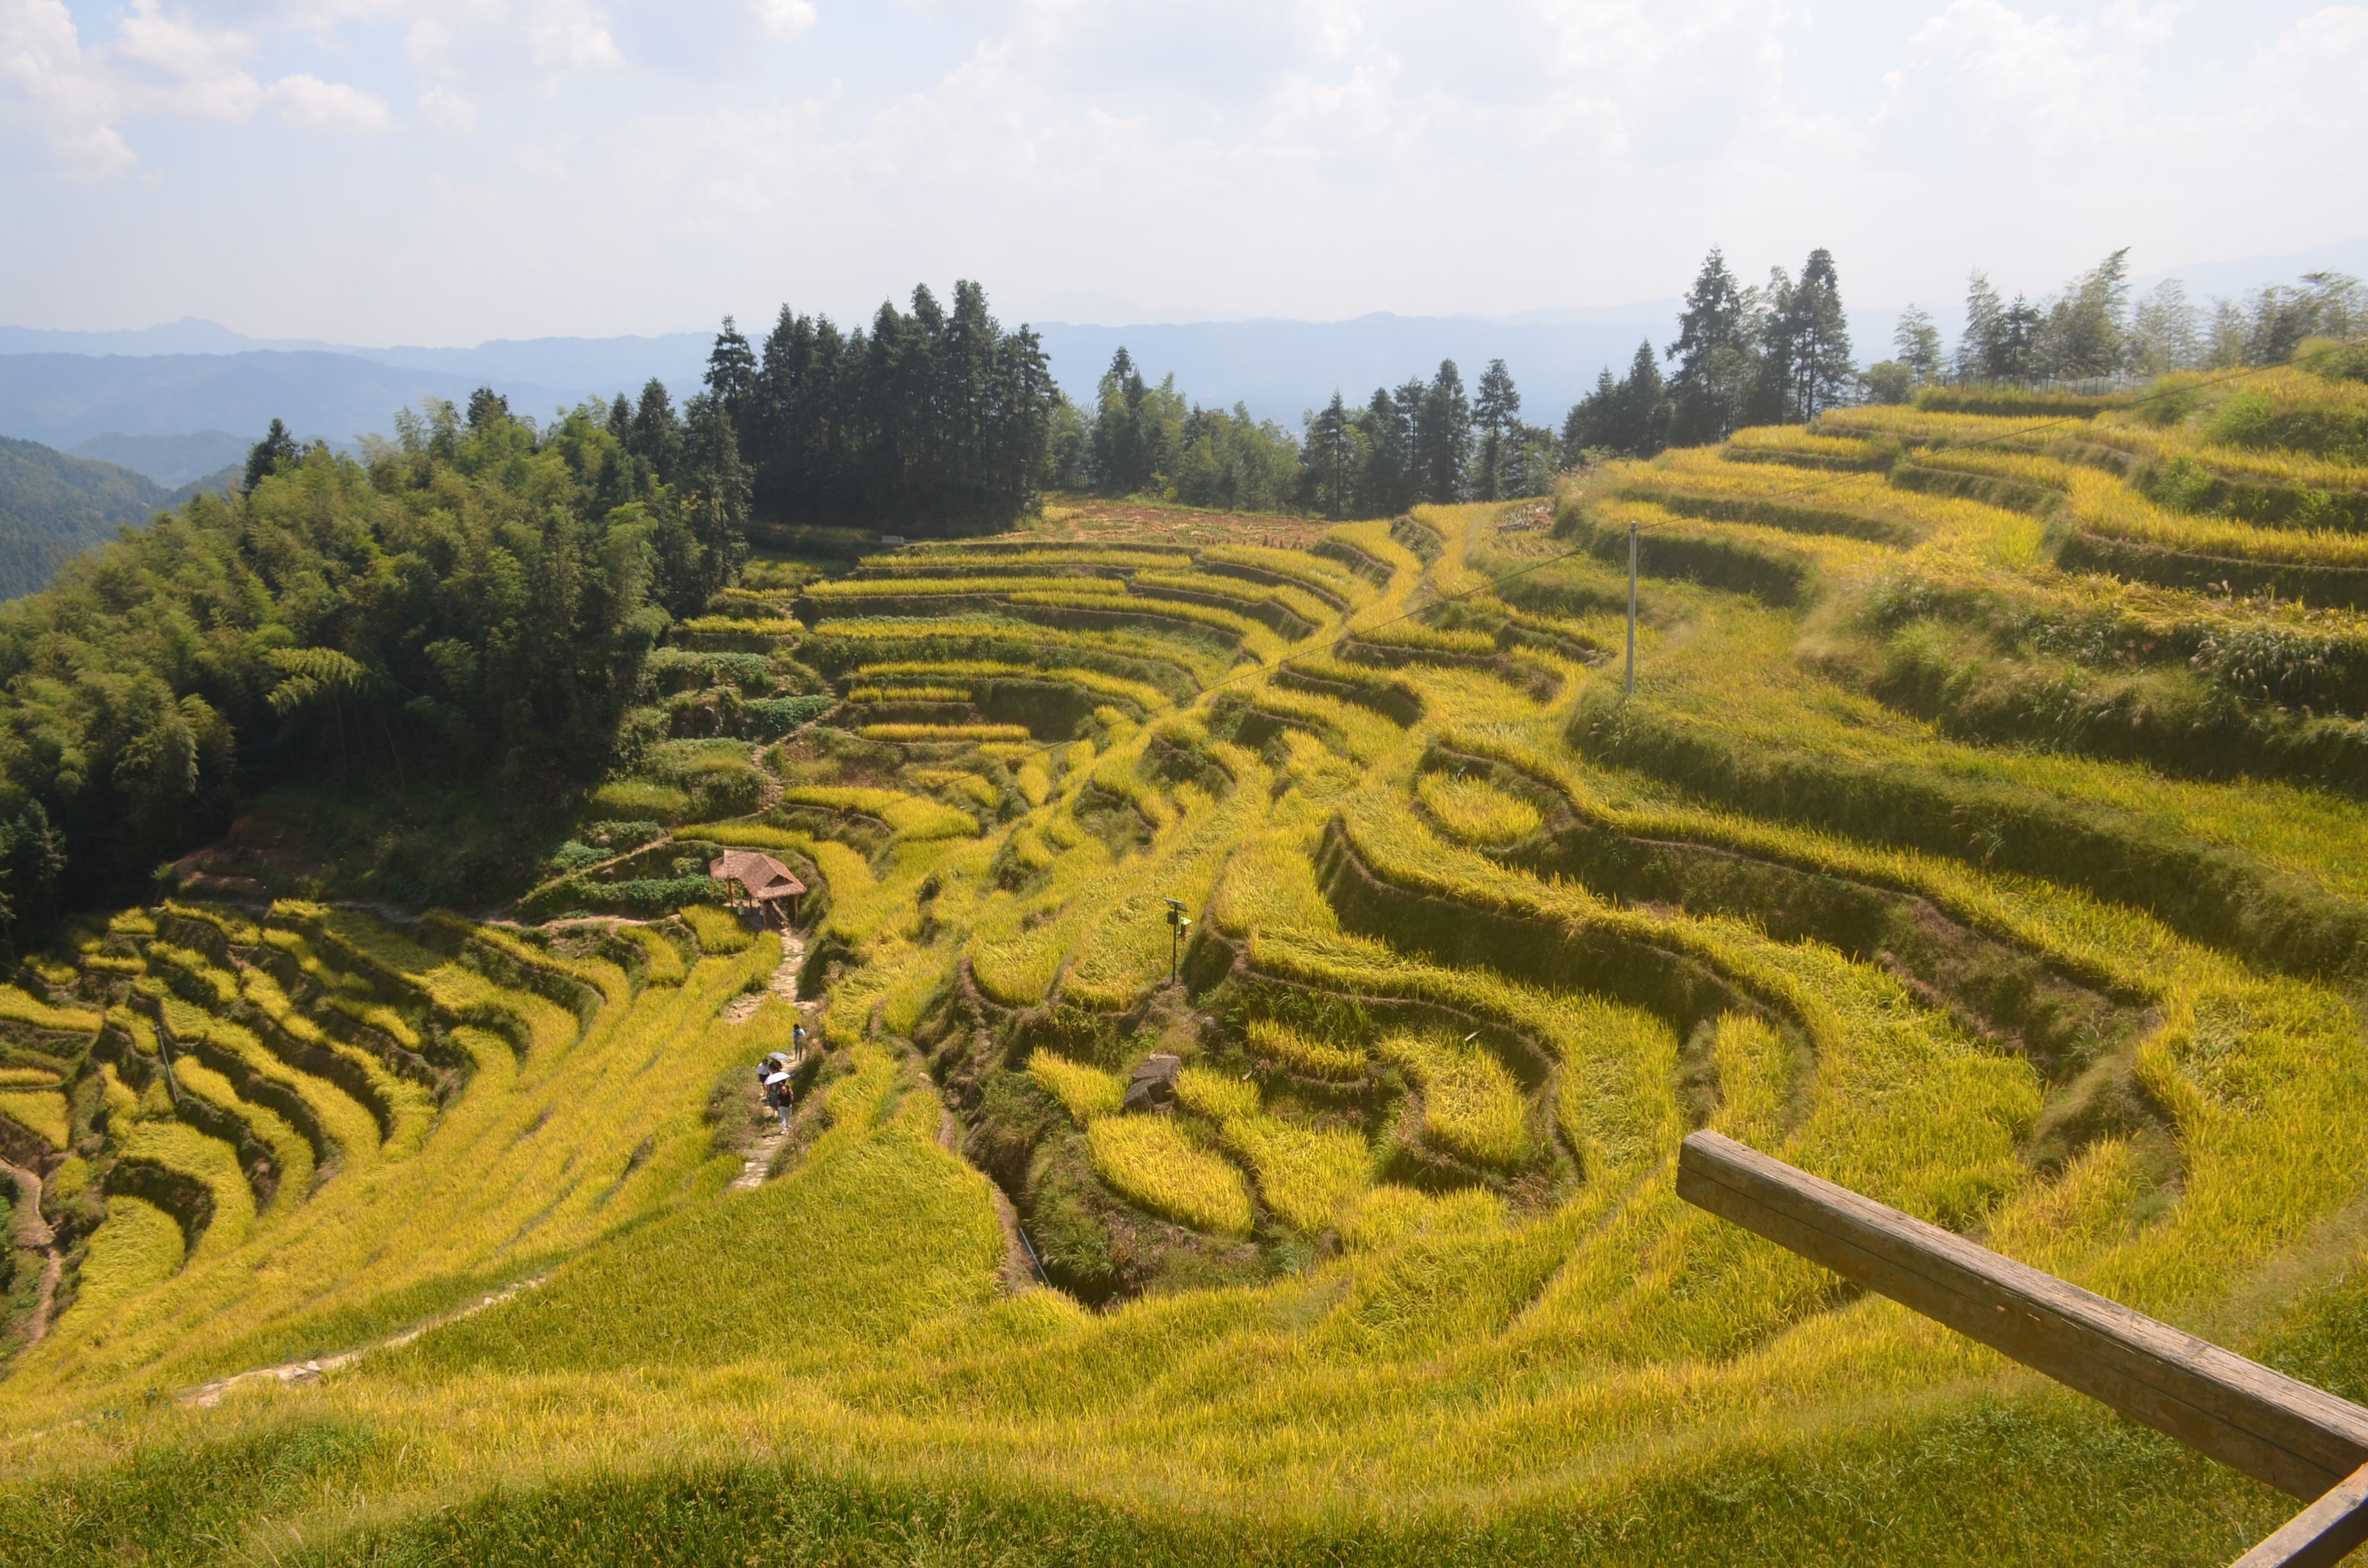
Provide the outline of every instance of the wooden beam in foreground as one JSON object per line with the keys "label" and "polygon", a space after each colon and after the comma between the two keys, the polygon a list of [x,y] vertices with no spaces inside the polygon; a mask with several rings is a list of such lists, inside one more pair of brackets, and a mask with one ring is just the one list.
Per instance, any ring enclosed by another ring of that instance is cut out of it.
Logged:
{"label": "wooden beam in foreground", "polygon": [[2335,1487],[2243,1557],[2231,1568],[2329,1568],[2368,1539],[2368,1468],[2363,1468]]}
{"label": "wooden beam in foreground", "polygon": [[[1682,1142],[1677,1179],[1679,1196],[1885,1295],[2273,1487],[2305,1500],[2333,1499],[2358,1486],[2368,1460],[2368,1410],[1713,1133],[1698,1131]],[[2368,1536],[2368,1511],[2355,1495],[2348,1506],[2337,1501],[2320,1540],[2335,1555],[2257,1556],[2315,1517],[2313,1508],[2244,1562],[2330,1563]]]}

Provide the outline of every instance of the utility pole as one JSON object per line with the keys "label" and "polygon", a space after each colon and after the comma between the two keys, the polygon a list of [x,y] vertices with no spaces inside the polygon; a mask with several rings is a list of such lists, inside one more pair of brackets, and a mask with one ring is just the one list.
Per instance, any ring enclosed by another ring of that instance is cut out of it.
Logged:
{"label": "utility pole", "polygon": [[1635,661],[1638,547],[1638,525],[1632,521],[1629,531],[1629,567],[1624,695],[1633,697],[1635,686]]}
{"label": "utility pole", "polygon": [[1168,897],[1165,901],[1168,907],[1166,918],[1171,928],[1171,984],[1180,978],[1180,947],[1192,922],[1184,913],[1186,906],[1179,901]]}

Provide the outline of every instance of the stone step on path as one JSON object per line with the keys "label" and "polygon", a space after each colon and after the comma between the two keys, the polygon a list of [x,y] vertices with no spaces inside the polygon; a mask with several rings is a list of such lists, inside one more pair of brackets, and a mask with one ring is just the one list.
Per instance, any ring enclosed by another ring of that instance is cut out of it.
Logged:
{"label": "stone step on path", "polygon": [[[747,993],[734,998],[720,1015],[725,1022],[738,1026],[746,1023],[760,1007],[767,994],[777,996],[791,1006],[800,1006],[797,981],[805,953],[803,939],[792,934],[782,935],[782,960],[770,978],[764,994]],[[755,1139],[747,1148],[741,1173],[727,1186],[727,1192],[748,1191],[761,1186],[787,1137],[776,1121]]]}

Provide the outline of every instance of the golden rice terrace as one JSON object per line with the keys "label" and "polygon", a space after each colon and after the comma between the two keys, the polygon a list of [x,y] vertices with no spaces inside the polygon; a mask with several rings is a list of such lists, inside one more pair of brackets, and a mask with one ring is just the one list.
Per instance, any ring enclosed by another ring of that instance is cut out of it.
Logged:
{"label": "golden rice terrace", "polygon": [[[2368,388],[2290,369],[2145,400],[1927,399],[1575,475],[1556,498],[1212,541],[1071,528],[894,551],[800,589],[745,584],[681,633],[676,742],[595,799],[585,855],[503,922],[177,902],[89,923],[0,994],[0,1152],[18,1173],[0,1554],[10,1562],[2225,1562],[2288,1515],[2289,1503],[1675,1198],[1677,1143],[1704,1126],[2354,1399],[2368,1393]],[[609,888],[706,863],[726,846],[764,850],[809,886],[795,946],[705,907],[651,922],[603,915]],[[828,710],[771,744],[732,739],[740,681],[788,661],[828,682]],[[819,1040],[787,1136],[754,1103],[751,1066],[803,1017]],[[1621,690],[1631,525],[1643,560],[1636,692]]]}

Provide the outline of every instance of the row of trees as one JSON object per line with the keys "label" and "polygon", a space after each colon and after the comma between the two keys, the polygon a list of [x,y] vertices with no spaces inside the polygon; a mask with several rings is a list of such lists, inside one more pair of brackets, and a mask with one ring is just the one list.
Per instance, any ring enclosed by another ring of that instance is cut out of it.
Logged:
{"label": "row of trees", "polygon": [[1310,510],[1327,515],[1387,515],[1421,502],[1490,499],[1543,493],[1564,459],[1554,431],[1522,424],[1520,396],[1502,359],[1490,361],[1474,392],[1467,392],[1458,365],[1445,359],[1432,377],[1377,389],[1365,403],[1351,406],[1338,392],[1325,409],[1304,415],[1302,433],[1254,417],[1243,404],[1228,410],[1189,405],[1170,377],[1150,384],[1123,347],[1102,376],[1090,411],[1063,401],[1055,411],[1045,480],[1053,487],[1121,494],[1154,494],[1188,505],[1232,509]]}
{"label": "row of trees", "polygon": [[1492,360],[1470,393],[1454,361],[1351,406],[1338,392],[1326,408],[1304,415],[1299,437],[1237,406],[1230,412],[1189,406],[1170,378],[1151,386],[1123,347],[1113,358],[1090,411],[1062,402],[1054,412],[1046,478],[1053,486],[1123,494],[1153,492],[1190,505],[1261,509],[1301,508],[1330,516],[1388,515],[1416,504],[1543,494],[1556,472],[1608,455],[1648,455],[1668,445],[1717,440],[1741,424],[1802,421],[1861,393],[1832,255],[1811,252],[1797,280],[1777,267],[1763,285],[1744,285],[1713,249],[1686,298],[1666,379],[1653,346],[1641,344],[1624,379],[1609,370],[1555,429],[1524,422],[1520,395],[1503,360]]}
{"label": "row of trees", "polygon": [[909,313],[884,302],[869,326],[843,333],[825,316],[797,315],[785,305],[759,352],[727,316],[705,372],[706,392],[726,416],[752,476],[756,509],[769,521],[903,525],[911,533],[946,532],[1006,525],[1033,503],[1059,400],[1038,338],[1025,327],[1007,334],[988,311],[985,290],[974,282],[959,281],[949,311],[923,286],[914,290]]}
{"label": "row of trees", "polygon": [[30,937],[57,912],[59,875],[71,863],[77,900],[139,892],[154,865],[219,835],[244,797],[278,784],[459,789],[526,819],[563,809],[608,767],[645,655],[674,619],[695,613],[738,566],[747,490],[731,425],[713,398],[695,396],[679,415],[655,381],[636,403],[587,403],[541,430],[482,391],[462,413],[442,402],[399,418],[394,440],[367,442],[360,462],[278,437],[261,444],[240,493],[208,495],[67,563],[52,587],[0,608],[0,915]]}
{"label": "row of trees", "polygon": [[[768,519],[900,526],[916,534],[1001,525],[1026,510],[1039,487],[1157,494],[1190,505],[1240,510],[1307,509],[1328,515],[1386,514],[1417,503],[1543,494],[1556,471],[1605,456],[1646,456],[1667,446],[1714,442],[1742,425],[1803,422],[1840,403],[1905,401],[1918,386],[1945,380],[2026,382],[2283,360],[2305,336],[2348,336],[2368,327],[2368,301],[2354,279],[2325,273],[2199,311],[2174,279],[2133,303],[2124,249],[2040,300],[2004,299],[1979,270],[1970,277],[1964,329],[1952,353],[1930,313],[1910,305],[1894,333],[1895,358],[1857,369],[1833,256],[1816,248],[1795,276],[1777,266],[1761,284],[1746,284],[1713,248],[1686,293],[1674,342],[1640,345],[1624,376],[1608,369],[1554,430],[1523,422],[1520,397],[1502,360],[1492,361],[1469,394],[1454,361],[1353,405],[1338,395],[1294,431],[1247,410],[1191,404],[1168,377],[1154,385],[1121,347],[1086,407],[1055,390],[1034,334],[1001,331],[976,284],[958,282],[950,312],[920,287],[907,313],[884,304],[869,327],[843,335],[828,319],[784,312],[758,354],[726,318],[706,373],[708,415],[692,414],[685,428],[711,468],[723,449],[700,418],[720,414],[745,460],[756,511]],[[635,435],[640,410],[621,410],[610,422],[660,467],[659,435]]]}
{"label": "row of trees", "polygon": [[2035,301],[2021,295],[2008,301],[1978,268],[1969,275],[1963,330],[1952,353],[1944,353],[1940,329],[1928,312],[1910,305],[1895,332],[1895,359],[1870,369],[1869,377],[1882,401],[1901,398],[1915,386],[1950,379],[1971,382],[2031,383],[2283,363],[2308,337],[2349,338],[2368,330],[2368,294],[2355,278],[2335,272],[2308,273],[2296,284],[2259,288],[2241,300],[2215,299],[2199,307],[2178,278],[2165,279],[2142,298],[2132,300],[2125,247],[2067,281],[2062,290]]}

